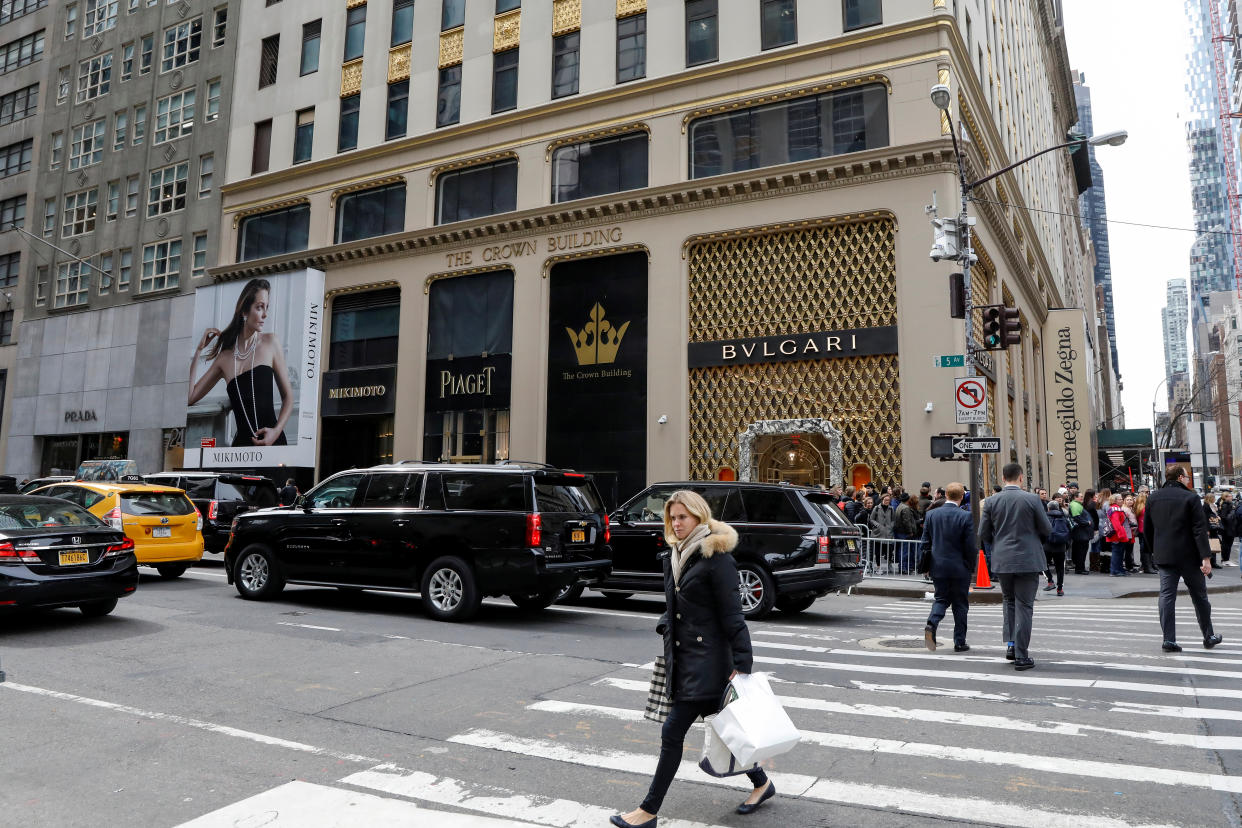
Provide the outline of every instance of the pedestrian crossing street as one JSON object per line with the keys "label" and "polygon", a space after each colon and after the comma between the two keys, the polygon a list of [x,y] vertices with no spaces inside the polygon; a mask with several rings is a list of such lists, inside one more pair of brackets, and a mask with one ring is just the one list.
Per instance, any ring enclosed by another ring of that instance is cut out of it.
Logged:
{"label": "pedestrian crossing street", "polygon": [[[1106,828],[1237,824],[1242,791],[1242,609],[1215,607],[1213,622],[1226,641],[1211,652],[1203,649],[1190,606],[1177,609],[1183,654],[1163,654],[1154,600],[1111,604],[1040,600],[1030,649],[1037,669],[1019,674],[1003,658],[1000,605],[971,606],[968,653],[952,653],[951,614],[941,625],[941,650],[931,654],[921,644],[929,602],[827,599],[805,616],[780,616],[751,625],[756,669],[772,673],[774,687],[804,737],[799,747],[767,764],[779,796],[745,820],[732,812],[749,785],[744,776],[715,780],[696,768],[703,726],[692,729],[680,771],[660,817],[661,828],[697,828],[748,823],[780,826],[981,824],[1011,826]],[[641,718],[651,665],[631,664],[520,704],[500,705],[446,740],[447,752],[435,768],[382,763],[343,776],[333,785],[291,782],[186,823],[184,828],[248,825],[405,825],[483,828],[502,826],[604,827],[609,815],[636,807],[655,767],[660,727]],[[509,768],[502,781],[488,775],[490,767]]]}

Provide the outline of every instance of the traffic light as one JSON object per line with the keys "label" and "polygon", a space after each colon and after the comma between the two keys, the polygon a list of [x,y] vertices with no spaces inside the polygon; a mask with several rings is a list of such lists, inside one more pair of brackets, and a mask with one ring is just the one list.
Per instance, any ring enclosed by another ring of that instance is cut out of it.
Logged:
{"label": "traffic light", "polygon": [[945,217],[932,219],[934,238],[933,246],[929,254],[933,262],[938,262],[943,259],[954,260],[959,257],[959,231],[957,219]]}
{"label": "traffic light", "polygon": [[981,306],[982,324],[983,329],[982,338],[983,350],[1001,350],[1005,347],[1003,343],[1004,331],[1004,306],[1000,305]]}
{"label": "traffic light", "polygon": [[1021,326],[1018,309],[1004,306],[1002,317],[1002,329],[1001,333],[1002,349],[1021,344]]}
{"label": "traffic light", "polygon": [[1079,195],[1094,185],[1091,171],[1089,149],[1085,136],[1075,133],[1070,133],[1068,137],[1076,143],[1070,148],[1072,164],[1077,191]]}

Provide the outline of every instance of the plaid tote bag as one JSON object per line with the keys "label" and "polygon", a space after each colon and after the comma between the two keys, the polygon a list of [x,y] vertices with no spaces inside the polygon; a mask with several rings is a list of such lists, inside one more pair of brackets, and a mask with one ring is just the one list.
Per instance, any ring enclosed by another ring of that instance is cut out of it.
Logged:
{"label": "plaid tote bag", "polygon": [[667,674],[665,660],[663,656],[658,656],[655,661],[643,718],[659,723],[664,723],[671,711],[672,701],[666,696]]}

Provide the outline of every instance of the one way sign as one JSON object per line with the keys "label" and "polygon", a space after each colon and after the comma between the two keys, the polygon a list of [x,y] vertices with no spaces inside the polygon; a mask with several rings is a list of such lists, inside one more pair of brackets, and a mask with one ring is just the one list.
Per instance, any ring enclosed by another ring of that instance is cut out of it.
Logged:
{"label": "one way sign", "polygon": [[964,454],[1000,453],[1000,438],[958,438],[953,441],[953,449],[955,453]]}

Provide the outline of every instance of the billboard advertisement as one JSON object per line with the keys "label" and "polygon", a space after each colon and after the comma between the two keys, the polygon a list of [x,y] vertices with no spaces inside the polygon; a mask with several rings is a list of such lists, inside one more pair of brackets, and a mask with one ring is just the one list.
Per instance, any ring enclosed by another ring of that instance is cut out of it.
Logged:
{"label": "billboard advertisement", "polygon": [[1056,488],[1072,481],[1084,489],[1096,484],[1098,463],[1096,426],[1092,408],[1094,381],[1090,344],[1088,340],[1086,315],[1081,308],[1050,309],[1043,327],[1042,341],[1047,429],[1049,444],[1049,488]]}
{"label": "billboard advertisement", "polygon": [[[203,445],[198,468],[314,467],[316,460],[316,429],[319,405],[324,304],[324,273],[309,269],[213,285],[196,290],[193,338],[194,349],[189,380],[189,406],[226,408],[229,416],[218,418],[213,435],[214,446]],[[187,451],[186,466],[193,466],[195,450]]]}

